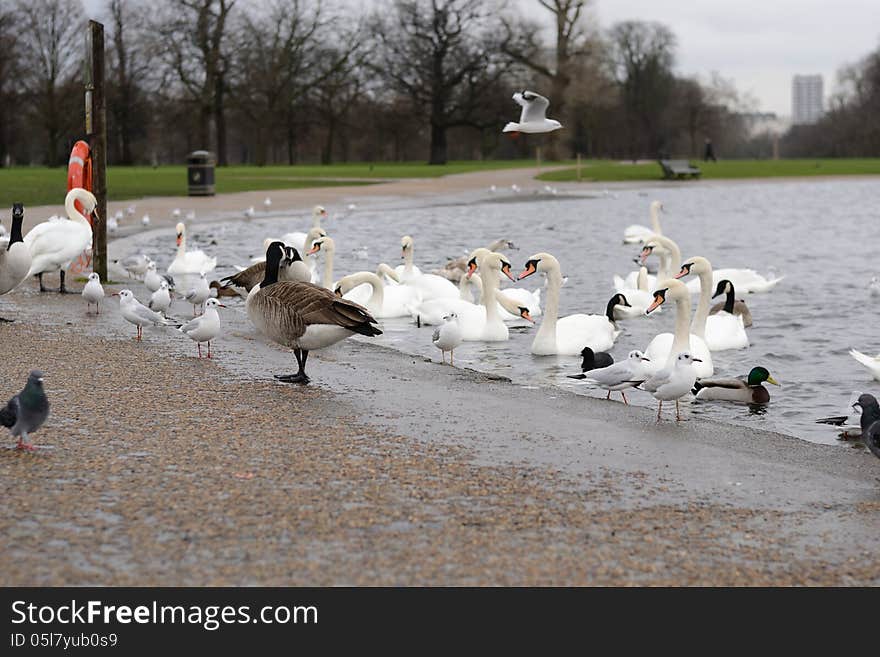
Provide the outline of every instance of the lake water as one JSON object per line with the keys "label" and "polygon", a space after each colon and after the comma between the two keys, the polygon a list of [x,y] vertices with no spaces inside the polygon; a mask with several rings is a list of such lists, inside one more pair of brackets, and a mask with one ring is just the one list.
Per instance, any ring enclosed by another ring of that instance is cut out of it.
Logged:
{"label": "lake water", "polygon": [[[400,263],[400,236],[411,233],[415,240],[415,262],[424,272],[502,236],[520,247],[507,255],[518,273],[531,254],[546,250],[557,257],[568,280],[562,290],[560,316],[577,312],[602,313],[613,291],[612,275],[632,271],[640,246],[622,244],[623,229],[631,223],[649,224],[648,205],[654,198],[663,201],[666,211],[661,217],[664,233],[680,245],[683,257],[705,255],[715,267],[747,267],[786,276],[770,293],[744,295],[754,317],[749,349],[713,353],[716,375],[742,375],[758,364],[767,368],[783,387],[770,387],[772,402],[760,413],[738,404],[693,403],[689,411],[696,415],[787,433],[813,442],[836,443],[834,429],[814,422],[817,417],[842,414],[854,389],[880,394],[880,386],[846,353],[851,346],[874,355],[880,348],[868,283],[876,272],[871,229],[880,205],[880,183],[867,180],[725,184],[701,183],[598,194],[551,194],[535,191],[470,194],[451,203],[380,199],[334,216],[333,208],[346,206],[327,192],[331,217],[323,225],[336,242],[335,277],[361,270],[374,270],[378,262]],[[456,364],[510,377],[516,385],[554,385],[583,394],[604,397],[605,392],[577,384],[564,375],[579,372],[580,357],[533,357],[529,351],[535,327],[516,327],[505,343],[466,343],[456,351]],[[307,210],[295,218],[278,216],[194,225],[188,237],[188,248],[201,248],[219,259],[214,278],[231,273],[261,251],[264,237],[308,229],[311,221]],[[417,328],[407,319],[382,321],[385,332],[377,341],[408,353],[440,358],[430,341],[433,327]],[[671,307],[658,315],[627,321],[612,353],[622,359],[630,349],[643,349],[655,333],[672,330],[674,312]],[[113,258],[142,250],[166,267],[174,257],[174,232],[167,228],[129,237],[114,244]],[[627,396],[633,404],[657,406],[653,397],[635,390]],[[543,285],[542,275],[522,281],[529,290]]]}

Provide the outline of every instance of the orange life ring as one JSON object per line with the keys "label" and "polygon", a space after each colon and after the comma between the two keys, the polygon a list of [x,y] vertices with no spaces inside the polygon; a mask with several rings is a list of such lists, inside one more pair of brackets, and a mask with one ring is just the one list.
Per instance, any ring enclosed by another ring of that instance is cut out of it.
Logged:
{"label": "orange life ring", "polygon": [[[67,191],[77,187],[92,191],[92,163],[89,144],[81,140],[75,143],[71,152],[68,165]],[[79,256],[77,260],[72,263],[69,269],[70,273],[76,275],[84,272],[91,264],[91,251],[90,249]],[[79,201],[75,201],[75,208],[84,215],[84,208]],[[91,216],[89,219],[92,223]]]}

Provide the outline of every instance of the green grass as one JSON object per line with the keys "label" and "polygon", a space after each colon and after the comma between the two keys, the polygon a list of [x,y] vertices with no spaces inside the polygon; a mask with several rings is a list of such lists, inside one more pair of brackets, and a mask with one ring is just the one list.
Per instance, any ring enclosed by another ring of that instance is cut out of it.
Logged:
{"label": "green grass", "polygon": [[[731,179],[839,175],[880,175],[880,158],[874,159],[800,159],[778,160],[732,160],[705,163],[694,158],[690,161],[700,168],[704,179]],[[590,160],[583,163],[581,181],[586,182],[647,181],[662,179],[661,167],[655,162],[634,164],[603,160]],[[542,174],[538,178],[546,181],[569,182],[578,180],[576,167]]]}
{"label": "green grass", "polygon": [[[462,161],[440,166],[432,166],[422,163],[397,163],[276,166],[233,166],[216,169],[216,190],[218,194],[236,192],[326,187],[377,182],[381,179],[432,177],[486,170],[535,166],[532,160],[508,161]],[[107,172],[108,200],[116,201],[141,198],[149,196],[184,196],[187,192],[185,166],[163,166],[155,169],[148,167],[110,167]],[[13,202],[21,202],[26,205],[43,205],[63,202],[66,191],[66,168],[16,167],[8,169],[0,169],[0,208],[10,208]]]}

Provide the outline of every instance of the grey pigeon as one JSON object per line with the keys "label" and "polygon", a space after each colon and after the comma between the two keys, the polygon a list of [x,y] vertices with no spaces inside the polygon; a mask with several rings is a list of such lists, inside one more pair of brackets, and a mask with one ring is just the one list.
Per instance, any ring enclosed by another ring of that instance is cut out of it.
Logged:
{"label": "grey pigeon", "polygon": [[32,370],[23,390],[9,400],[6,406],[0,410],[0,424],[10,429],[13,436],[18,437],[17,449],[35,450],[35,447],[27,443],[28,436],[40,428],[49,415],[49,402],[43,388],[43,373],[38,370]]}
{"label": "grey pigeon", "polygon": [[862,394],[853,406],[861,408],[861,417],[860,421],[862,433],[861,436],[864,443],[874,455],[880,458],[880,407],[877,400],[873,395],[867,394]]}

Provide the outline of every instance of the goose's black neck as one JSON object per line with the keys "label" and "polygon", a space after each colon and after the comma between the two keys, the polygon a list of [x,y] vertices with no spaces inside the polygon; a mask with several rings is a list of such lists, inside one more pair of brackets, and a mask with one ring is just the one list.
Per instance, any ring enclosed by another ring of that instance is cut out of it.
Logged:
{"label": "goose's black neck", "polygon": [[13,204],[13,214],[10,232],[10,239],[8,245],[7,250],[15,243],[23,241],[22,232],[22,228],[24,212],[22,204]]}
{"label": "goose's black neck", "polygon": [[726,296],[724,311],[730,314],[734,314],[735,292],[733,285],[729,283]]}
{"label": "goose's black neck", "polygon": [[284,244],[280,242],[273,242],[268,248],[266,254],[266,266],[263,280],[261,283],[261,289],[269,286],[278,282],[278,278],[280,263],[285,254]]}
{"label": "goose's black neck", "polygon": [[606,309],[606,316],[609,321],[613,324],[615,324],[614,311],[615,306],[618,305],[619,300],[618,295],[614,295],[608,302]]}

